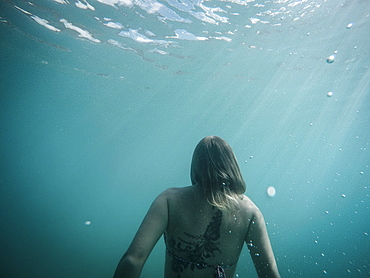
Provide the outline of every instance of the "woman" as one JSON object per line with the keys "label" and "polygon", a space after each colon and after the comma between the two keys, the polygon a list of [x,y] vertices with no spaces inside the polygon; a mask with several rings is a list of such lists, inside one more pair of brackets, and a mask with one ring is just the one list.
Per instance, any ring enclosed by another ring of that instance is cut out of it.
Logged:
{"label": "woman", "polygon": [[259,277],[280,277],[262,214],[256,206],[247,196],[243,195],[246,189],[237,161],[231,148],[226,141],[216,136],[207,136],[199,142],[194,152],[191,167],[191,176],[192,186],[168,189],[159,195],[154,201],[127,251],[122,258],[117,267],[114,277],[139,277],[145,262],[158,240],[163,234],[166,246],[165,277],[195,277],[199,278],[222,277],[234,277],[238,260],[245,242],[248,247]]}

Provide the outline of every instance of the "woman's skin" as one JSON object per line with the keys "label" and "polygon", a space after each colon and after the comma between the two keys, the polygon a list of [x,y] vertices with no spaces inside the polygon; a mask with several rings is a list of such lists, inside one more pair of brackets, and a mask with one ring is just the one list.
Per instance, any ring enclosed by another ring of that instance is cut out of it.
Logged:
{"label": "woman's skin", "polygon": [[[194,263],[204,262],[208,265],[230,265],[238,260],[244,244],[248,247],[257,272],[258,277],[280,277],[267,232],[263,215],[253,202],[246,195],[241,195],[235,208],[230,212],[222,212],[208,203],[203,189],[198,185],[193,185],[188,187],[167,189],[155,199],[127,251],[123,256],[118,265],[114,277],[138,278],[147,259],[153,248],[164,233],[166,238],[167,248],[171,253],[180,258],[187,259],[192,254],[192,260],[199,260]],[[195,265],[180,261],[166,251],[165,268],[165,277],[198,278],[208,278],[213,276],[215,270],[211,267],[202,267],[198,269]],[[236,264],[229,267],[224,267],[226,277],[234,277],[236,269]]]}

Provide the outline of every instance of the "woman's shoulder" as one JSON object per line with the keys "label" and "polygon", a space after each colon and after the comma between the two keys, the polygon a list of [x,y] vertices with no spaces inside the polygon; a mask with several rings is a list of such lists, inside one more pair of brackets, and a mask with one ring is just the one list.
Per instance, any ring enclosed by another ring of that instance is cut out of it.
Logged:
{"label": "woman's shoulder", "polygon": [[249,212],[250,213],[254,214],[258,214],[260,211],[256,204],[247,196],[245,195],[241,195],[240,201],[239,203],[242,209]]}
{"label": "woman's shoulder", "polygon": [[165,198],[168,200],[183,198],[191,194],[192,190],[192,187],[190,186],[187,186],[183,187],[172,187],[165,190],[159,195],[160,197]]}
{"label": "woman's shoulder", "polygon": [[209,205],[201,190],[195,186],[187,186],[183,187],[176,187],[168,188],[159,195],[166,198],[168,206],[174,211],[177,210],[184,210],[184,209],[188,212],[192,211],[192,209],[199,209],[200,206],[207,206]]}
{"label": "woman's shoulder", "polygon": [[163,191],[160,195],[169,196],[177,195],[178,194],[182,194],[187,191],[189,191],[190,187],[191,186],[188,186],[184,187],[171,187]]}

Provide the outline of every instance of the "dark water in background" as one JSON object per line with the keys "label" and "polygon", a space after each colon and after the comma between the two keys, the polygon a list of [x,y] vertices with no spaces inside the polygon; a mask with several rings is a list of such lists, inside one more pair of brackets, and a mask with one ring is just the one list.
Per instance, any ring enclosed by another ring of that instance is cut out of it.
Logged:
{"label": "dark water in background", "polygon": [[[264,213],[282,277],[370,277],[370,181],[369,177],[370,75],[370,6],[368,0],[266,1],[155,2],[137,1],[133,4],[119,5],[119,1],[58,1],[0,1],[0,55],[1,83],[0,135],[1,277],[110,277],[154,197],[168,187],[189,185],[190,160],[195,145],[204,136],[214,134],[224,137],[233,147],[247,183],[247,193]],[[164,245],[160,240],[143,270],[143,277],[163,277]],[[239,262],[238,277],[256,277],[246,249]],[[265,191],[273,185],[277,194],[270,198]],[[325,58],[334,54],[335,62],[327,63]]]}

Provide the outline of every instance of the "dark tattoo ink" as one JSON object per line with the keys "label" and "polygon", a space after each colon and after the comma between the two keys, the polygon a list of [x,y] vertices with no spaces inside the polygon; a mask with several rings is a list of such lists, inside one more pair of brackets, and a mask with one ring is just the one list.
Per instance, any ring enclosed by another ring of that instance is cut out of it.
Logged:
{"label": "dark tattoo ink", "polygon": [[[216,252],[222,253],[218,246],[220,243],[217,241],[220,237],[220,230],[222,215],[222,211],[217,210],[212,218],[212,220],[208,225],[205,231],[202,235],[194,235],[184,232],[184,237],[178,237],[176,241],[173,237],[168,240],[167,245],[168,252],[170,253],[172,258],[171,265],[172,270],[177,273],[177,277],[179,278],[181,273],[190,266],[190,270],[198,269],[202,269],[208,266],[205,259],[215,256]],[[174,251],[179,254],[179,257],[173,254]]]}

